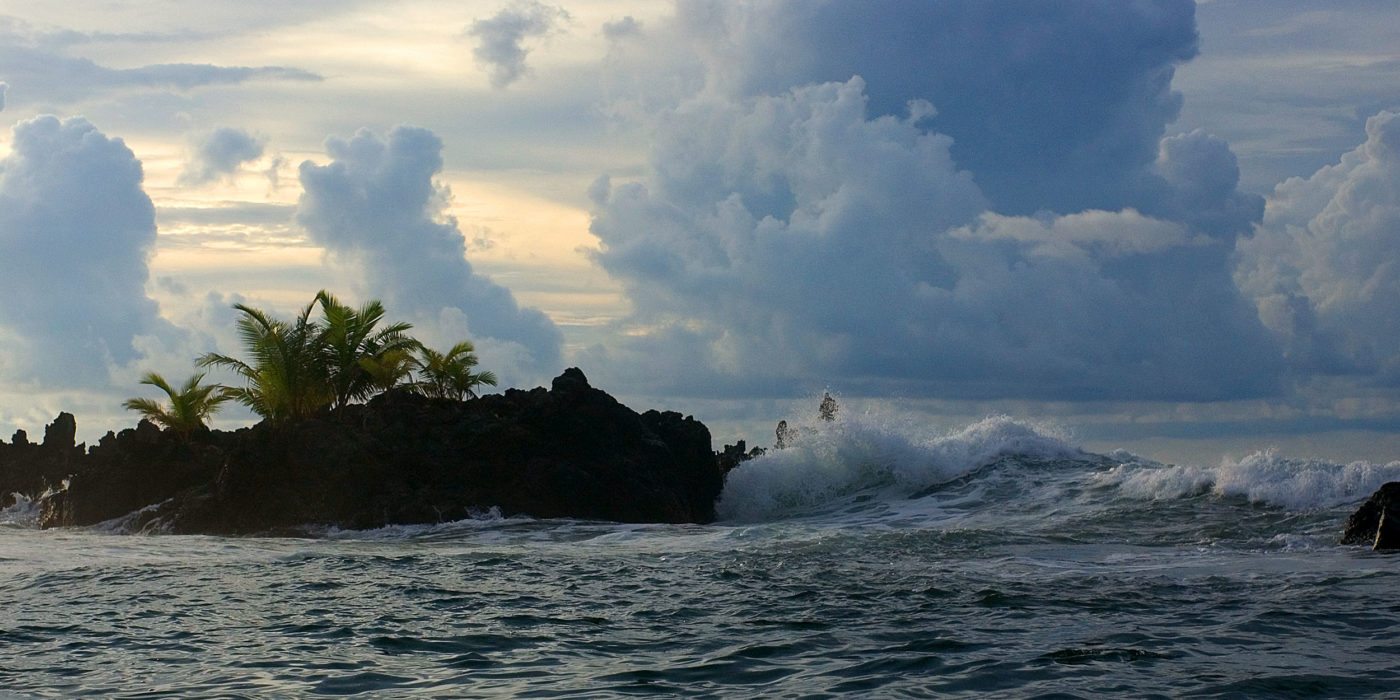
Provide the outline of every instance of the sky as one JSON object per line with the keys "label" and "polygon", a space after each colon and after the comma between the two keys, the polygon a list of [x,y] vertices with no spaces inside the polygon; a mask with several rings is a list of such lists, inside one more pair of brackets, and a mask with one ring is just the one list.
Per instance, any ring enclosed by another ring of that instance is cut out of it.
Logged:
{"label": "sky", "polygon": [[[84,440],[133,423],[119,408],[148,369],[183,379],[203,352],[237,353],[234,302],[289,315],[324,287],[349,300],[380,299],[422,339],[443,348],[468,337],[505,386],[536,387],[571,365],[635,408],[660,407],[696,415],[721,442],[769,443],[776,420],[809,418],[823,390],[837,394],[847,411],[948,429],[993,413],[1035,420],[1093,449],[1123,448],[1165,461],[1206,463],[1272,446],[1295,457],[1400,460],[1400,6],[1386,0],[901,1],[401,0],[395,2],[230,0],[33,3],[0,0],[0,432],[41,429],[60,409],[76,413]],[[222,428],[252,422],[245,410],[221,415]]]}

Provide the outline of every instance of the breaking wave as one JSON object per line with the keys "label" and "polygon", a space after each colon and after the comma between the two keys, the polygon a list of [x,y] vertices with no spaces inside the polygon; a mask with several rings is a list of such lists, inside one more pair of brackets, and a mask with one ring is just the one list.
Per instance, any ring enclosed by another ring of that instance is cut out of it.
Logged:
{"label": "breaking wave", "polygon": [[1016,502],[1015,513],[1030,510],[1062,511],[1073,500],[1075,509],[1100,510],[1128,501],[1172,501],[1193,497],[1230,498],[1302,513],[1337,508],[1362,501],[1386,482],[1400,480],[1400,461],[1382,464],[1360,461],[1345,463],[1287,457],[1268,449],[1212,466],[1163,464],[1119,450],[1102,456],[1081,450],[1055,428],[995,415],[954,431],[939,433],[928,428],[873,416],[842,416],[835,422],[818,422],[794,428],[790,445],[745,462],[729,474],[716,511],[721,522],[754,523],[824,515],[879,517],[875,510],[936,514],[951,506],[965,512]]}
{"label": "breaking wave", "polygon": [[1024,457],[1041,460],[1081,460],[1093,457],[1070,444],[1052,429],[1002,416],[989,417],[951,433],[941,434],[868,416],[843,416],[840,420],[795,427],[790,445],[746,462],[729,474],[717,508],[720,520],[754,522],[810,512],[876,493],[888,498],[904,498],[959,477],[1008,457]]}
{"label": "breaking wave", "polygon": [[1291,458],[1278,455],[1273,449],[1255,452],[1240,460],[1225,459],[1216,467],[1164,465],[1145,460],[1129,461],[1094,477],[1099,483],[1114,486],[1125,496],[1141,499],[1160,500],[1207,494],[1223,497],[1242,497],[1248,500],[1300,511],[1330,508],[1356,502],[1365,498],[1386,482],[1400,480],[1400,461],[1382,464],[1360,461],[1342,464],[1320,460]]}

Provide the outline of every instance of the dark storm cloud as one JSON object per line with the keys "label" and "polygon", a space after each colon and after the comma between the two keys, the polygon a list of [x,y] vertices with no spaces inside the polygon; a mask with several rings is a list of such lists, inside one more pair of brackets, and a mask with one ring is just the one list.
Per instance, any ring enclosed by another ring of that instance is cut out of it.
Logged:
{"label": "dark storm cloud", "polygon": [[1170,87],[1176,66],[1197,54],[1193,0],[1042,2],[1038,0],[917,2],[907,0],[752,2],[693,0],[680,3],[681,30],[708,53],[714,83],[739,94],[769,94],[807,83],[847,80],[856,74],[865,80],[873,114],[901,114],[910,99],[928,99],[937,109],[928,126],[953,138],[952,154],[960,167],[970,171],[999,212],[1025,214],[1044,209],[1065,213],[1091,208],[1113,209],[1139,205],[1138,182],[1154,161],[1165,126],[1177,116],[1182,97]]}

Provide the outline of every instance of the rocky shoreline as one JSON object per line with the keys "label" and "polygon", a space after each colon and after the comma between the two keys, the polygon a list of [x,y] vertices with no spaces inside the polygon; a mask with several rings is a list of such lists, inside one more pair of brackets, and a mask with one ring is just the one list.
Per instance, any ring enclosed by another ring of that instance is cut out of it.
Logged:
{"label": "rocky shoreline", "polygon": [[[708,427],[688,415],[653,410],[637,413],[590,384],[581,370],[572,367],[553,380],[551,389],[513,390],[464,401],[429,397],[403,390],[390,390],[368,401],[293,422],[266,421],[234,431],[201,430],[187,436],[143,420],[134,428],[108,434],[92,447],[74,443],[78,426],[73,415],[61,412],[36,443],[22,430],[0,445],[0,508],[22,497],[36,504],[40,528],[87,526],[116,521],[124,531],[214,535],[305,534],[308,527],[370,528],[455,521],[488,511],[541,518],[568,518],[638,523],[711,523],[727,472],[766,450],[738,443],[713,452]],[[1346,520],[1340,544],[1400,550],[1400,481],[1384,484]],[[777,430],[781,449],[784,424]]]}
{"label": "rocky shoreline", "polygon": [[589,384],[581,370],[569,369],[554,380],[550,389],[512,390],[467,401],[428,398],[395,389],[366,402],[291,423],[264,422],[236,431],[199,431],[186,438],[143,421],[134,429],[109,434],[89,449],[75,444],[76,420],[61,413],[37,445],[21,432],[0,445],[0,495],[22,494],[38,502],[40,527],[87,526],[123,517],[130,531],[231,535],[293,533],[310,524],[358,529],[457,520],[494,507],[504,515],[666,523],[712,522],[726,467],[736,462],[712,451],[710,431],[696,419],[673,412],[635,412]]}

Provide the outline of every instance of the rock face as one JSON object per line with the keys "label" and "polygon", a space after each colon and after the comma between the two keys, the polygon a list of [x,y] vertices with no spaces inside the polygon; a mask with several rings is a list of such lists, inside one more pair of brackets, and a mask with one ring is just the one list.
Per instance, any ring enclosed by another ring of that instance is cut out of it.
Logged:
{"label": "rock face", "polygon": [[1400,549],[1400,482],[1390,482],[1383,485],[1348,518],[1341,541],[1344,544],[1371,544],[1374,550],[1387,550]]}
{"label": "rock face", "polygon": [[[178,533],[240,534],[276,532],[316,523],[358,528],[455,520],[495,506],[507,515],[596,519],[629,522],[705,522],[711,520],[723,478],[704,424],[674,412],[649,411],[640,415],[590,385],[581,371],[572,368],[554,380],[552,389],[514,390],[465,402],[433,399],[393,390],[366,403],[292,424],[263,423],[231,433],[205,432],[184,441],[147,423],[105,438],[86,455],[71,447],[64,464],[32,458],[49,446],[0,446],[0,489],[23,480],[25,493],[36,493],[70,479],[67,487],[42,500],[41,526],[88,525],[132,513],[131,526],[153,525]],[[72,436],[64,422],[54,434]]]}
{"label": "rock face", "polygon": [[45,440],[41,445],[30,442],[24,430],[17,430],[8,445],[0,439],[0,506],[10,506],[15,492],[36,496],[51,488],[56,488],[82,461],[87,448],[74,445],[76,422],[73,416],[62,412],[45,430]]}

